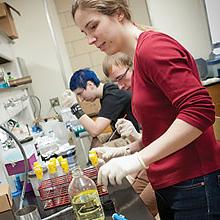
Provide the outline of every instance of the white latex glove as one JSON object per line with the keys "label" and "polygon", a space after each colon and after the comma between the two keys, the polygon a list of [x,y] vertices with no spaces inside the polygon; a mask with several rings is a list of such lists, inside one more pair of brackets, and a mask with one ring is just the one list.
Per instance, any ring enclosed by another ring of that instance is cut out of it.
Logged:
{"label": "white latex glove", "polygon": [[139,155],[137,151],[135,154],[120,157],[111,159],[110,161],[105,164],[99,169],[97,181],[98,185],[102,185],[106,186],[108,185],[108,181],[113,185],[122,183],[122,179],[128,175],[129,174],[136,173],[141,170],[147,168],[144,164],[143,160],[142,160]]}
{"label": "white latex glove", "polygon": [[73,106],[74,104],[78,103],[75,93],[68,89],[69,90],[65,90],[61,97],[61,104],[63,107],[67,107],[69,108]]}
{"label": "white latex glove", "polygon": [[131,137],[135,140],[136,140],[140,139],[141,135],[141,134],[137,132],[134,126],[131,121],[124,119],[118,119],[115,125],[116,128],[119,134],[123,137]]}
{"label": "white latex glove", "polygon": [[98,157],[104,159],[102,160],[107,161],[111,159],[112,158],[122,156],[129,155],[130,153],[130,151],[128,147],[127,146],[123,147],[97,147],[92,149],[95,150],[98,155]]}

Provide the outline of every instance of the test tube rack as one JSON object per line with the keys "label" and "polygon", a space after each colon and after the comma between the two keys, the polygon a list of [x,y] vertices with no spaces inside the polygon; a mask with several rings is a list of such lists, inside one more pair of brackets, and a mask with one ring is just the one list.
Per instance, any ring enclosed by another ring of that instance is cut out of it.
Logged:
{"label": "test tube rack", "polygon": [[[39,190],[40,198],[43,204],[44,209],[48,209],[56,207],[65,205],[70,204],[70,199],[68,193],[68,187],[72,179],[72,175],[70,174],[66,174],[68,175],[64,175],[49,179],[42,181],[42,182],[38,189]],[[85,168],[83,171],[84,175],[85,175],[90,178],[96,183],[97,175],[98,174],[96,168],[92,167],[88,167],[90,168]],[[97,189],[101,200],[102,202],[102,197],[108,195],[108,191],[101,185],[97,185]]]}

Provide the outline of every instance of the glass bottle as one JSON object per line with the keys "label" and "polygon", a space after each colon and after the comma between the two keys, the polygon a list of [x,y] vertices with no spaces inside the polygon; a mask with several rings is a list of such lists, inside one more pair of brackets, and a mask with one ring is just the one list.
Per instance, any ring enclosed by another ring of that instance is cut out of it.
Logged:
{"label": "glass bottle", "polygon": [[73,177],[71,182],[69,186],[68,192],[71,200],[71,203],[73,207],[75,218],[77,220],[104,220],[105,218],[102,206],[101,207],[101,202],[99,197],[96,185],[93,180],[84,175],[79,166],[76,166],[72,172]]}

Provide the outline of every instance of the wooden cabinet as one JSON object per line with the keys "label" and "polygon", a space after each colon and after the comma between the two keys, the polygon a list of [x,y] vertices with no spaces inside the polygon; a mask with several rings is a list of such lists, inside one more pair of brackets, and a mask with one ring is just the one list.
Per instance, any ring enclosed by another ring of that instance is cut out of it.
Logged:
{"label": "wooden cabinet", "polygon": [[211,96],[213,101],[215,105],[216,116],[219,116],[220,118],[220,83],[215,84],[206,86],[210,95]]}

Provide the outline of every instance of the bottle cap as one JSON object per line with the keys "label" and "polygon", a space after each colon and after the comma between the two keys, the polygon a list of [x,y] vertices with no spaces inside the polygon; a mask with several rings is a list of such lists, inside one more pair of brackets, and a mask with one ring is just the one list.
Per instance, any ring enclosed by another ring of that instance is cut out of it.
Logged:
{"label": "bottle cap", "polygon": [[93,166],[95,167],[99,164],[98,159],[98,157],[96,153],[95,154],[93,153],[89,153],[89,158]]}
{"label": "bottle cap", "polygon": [[33,165],[34,167],[41,166],[40,162],[37,161],[33,163]]}
{"label": "bottle cap", "polygon": [[50,158],[49,162],[52,162],[56,168],[56,165],[57,159],[53,157],[51,158]]}
{"label": "bottle cap", "polygon": [[43,171],[40,167],[36,167],[35,166],[34,171],[38,180],[41,180],[43,177]]}
{"label": "bottle cap", "polygon": [[97,154],[97,152],[96,151],[92,149],[92,150],[89,151],[89,154]]}
{"label": "bottle cap", "polygon": [[57,170],[56,169],[56,165],[55,167],[54,163],[49,161],[48,166],[48,170],[50,174],[54,174]]}
{"label": "bottle cap", "polygon": [[60,162],[62,168],[65,173],[68,173],[69,169],[68,163],[67,159],[65,159],[61,160],[61,164]]}
{"label": "bottle cap", "polygon": [[60,165],[61,165],[61,160],[62,162],[63,158],[62,156],[58,156],[57,159]]}

